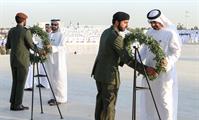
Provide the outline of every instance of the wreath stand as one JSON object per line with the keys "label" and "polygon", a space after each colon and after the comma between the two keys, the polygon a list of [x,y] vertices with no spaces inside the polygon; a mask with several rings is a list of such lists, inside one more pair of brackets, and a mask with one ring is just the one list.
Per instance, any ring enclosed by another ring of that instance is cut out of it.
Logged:
{"label": "wreath stand", "polygon": [[[147,89],[149,89],[150,93],[151,94],[154,105],[157,112],[157,114],[159,118],[159,120],[161,120],[161,119],[156,103],[155,98],[154,98],[152,90],[149,82],[149,78],[148,77],[143,63],[142,63],[140,54],[138,50],[138,47],[137,46],[133,46],[135,53],[134,52],[135,56],[134,54],[135,58],[135,63],[134,74],[133,89],[133,93],[132,108],[132,120],[136,120],[136,90]],[[137,75],[136,76],[137,61],[137,53],[139,58],[139,59],[142,65],[144,72],[144,76],[145,76],[148,87],[149,88],[145,87],[139,87],[136,85],[136,81]]]}
{"label": "wreath stand", "polygon": [[[33,86],[32,91],[32,95],[31,110],[31,120],[33,120],[33,116],[34,100],[34,78],[36,77],[38,78],[38,82],[40,85],[40,77],[46,77],[48,81],[50,88],[51,91],[55,100],[58,111],[60,115],[61,119],[63,119],[63,116],[62,115],[58,104],[53,90],[52,87],[51,82],[50,84],[49,78],[46,71],[45,67],[42,61],[43,60],[39,60],[39,62],[40,62],[45,73],[45,75],[39,73],[38,62],[34,62],[36,61],[37,54],[38,53],[34,52],[34,56],[33,61],[34,59],[33,64],[33,77],[32,84]],[[41,91],[41,87],[39,87],[39,92],[40,102],[41,110],[41,114],[43,114],[43,109],[42,100]],[[36,64],[37,73],[35,76],[35,65]],[[37,52],[38,50],[38,49],[36,45],[35,46]]]}

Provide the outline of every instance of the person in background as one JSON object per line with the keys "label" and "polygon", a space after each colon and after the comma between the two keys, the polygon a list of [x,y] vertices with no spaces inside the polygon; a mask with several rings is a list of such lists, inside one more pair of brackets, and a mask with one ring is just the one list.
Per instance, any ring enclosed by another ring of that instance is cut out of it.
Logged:
{"label": "person in background", "polygon": [[5,45],[6,38],[2,38],[1,40],[0,38],[0,55],[5,55],[6,54],[6,50]]}
{"label": "person in background", "polygon": [[49,23],[46,23],[45,26],[45,30],[48,34],[52,32],[52,31],[51,27]]}
{"label": "person in background", "polygon": [[[25,89],[23,90],[28,91],[32,91],[32,86],[33,72],[33,68],[32,63],[29,67],[29,71],[27,77],[27,78],[25,85]],[[47,89],[49,88],[49,84],[47,78],[45,77],[40,77],[40,85],[37,80],[36,83],[37,83],[36,87],[47,88]],[[42,48],[43,44],[42,46],[42,40],[36,36],[33,36],[33,40],[34,44],[35,44],[40,48]],[[46,23],[48,24],[45,24],[45,30],[48,34],[49,35],[51,31],[51,29],[50,24]],[[45,75],[44,69],[43,68],[41,64],[42,63],[38,63],[39,69],[39,73],[43,75]],[[34,52],[30,50],[30,51],[33,55]],[[45,67],[45,62],[44,65]]]}
{"label": "person in background", "polygon": [[[47,78],[45,77],[41,77],[40,80],[40,84],[39,84],[35,87],[48,88],[49,88],[49,84]],[[51,27],[49,23],[46,23],[45,26],[45,30],[48,34],[48,38],[49,36],[52,31]],[[41,63],[37,64],[39,65],[39,69],[41,74],[45,74],[44,69]],[[45,65],[45,61],[44,64],[44,66],[46,69]]]}

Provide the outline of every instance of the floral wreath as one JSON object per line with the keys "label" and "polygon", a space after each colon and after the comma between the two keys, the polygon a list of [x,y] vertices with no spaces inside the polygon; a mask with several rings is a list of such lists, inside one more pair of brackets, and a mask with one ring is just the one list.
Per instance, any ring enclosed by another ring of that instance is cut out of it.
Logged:
{"label": "floral wreath", "polygon": [[40,38],[42,41],[42,45],[43,47],[38,49],[41,51],[44,51],[45,53],[45,55],[41,55],[35,56],[32,54],[30,56],[30,61],[33,62],[40,62],[40,61],[44,62],[48,57],[50,52],[51,54],[52,50],[52,46],[51,46],[49,38],[47,32],[43,31],[44,30],[37,25],[33,25],[35,26],[29,28],[30,32],[31,30],[32,35],[36,35],[36,36],[40,37]]}
{"label": "floral wreath", "polygon": [[[129,28],[128,31],[130,31],[130,33],[126,35],[124,39],[124,43],[128,52],[131,54],[132,54],[131,44],[135,42],[139,42],[140,45],[144,44],[147,45],[151,52],[155,55],[154,60],[156,60],[156,62],[155,69],[158,74],[162,72],[164,72],[167,70],[162,66],[164,66],[164,62],[163,61],[166,57],[163,51],[158,42],[151,37],[146,35],[143,30],[138,28],[134,29]],[[151,76],[149,76],[150,81],[151,80],[155,79],[155,77]]]}

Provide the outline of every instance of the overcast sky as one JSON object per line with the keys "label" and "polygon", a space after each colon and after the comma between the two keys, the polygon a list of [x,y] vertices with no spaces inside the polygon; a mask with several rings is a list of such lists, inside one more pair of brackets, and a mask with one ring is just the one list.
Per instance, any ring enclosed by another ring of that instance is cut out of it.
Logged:
{"label": "overcast sky", "polygon": [[29,16],[27,25],[32,25],[38,22],[50,21],[50,19],[55,18],[60,18],[67,26],[71,20],[74,25],[78,22],[85,25],[111,25],[112,16],[115,12],[119,11],[123,11],[129,13],[131,17],[129,25],[133,27],[147,27],[148,25],[146,17],[147,12],[152,9],[157,8],[161,10],[172,22],[176,24],[181,23],[188,27],[199,26],[199,0],[0,0],[0,27],[10,27],[15,26],[15,22],[14,17],[17,12],[25,12]]}

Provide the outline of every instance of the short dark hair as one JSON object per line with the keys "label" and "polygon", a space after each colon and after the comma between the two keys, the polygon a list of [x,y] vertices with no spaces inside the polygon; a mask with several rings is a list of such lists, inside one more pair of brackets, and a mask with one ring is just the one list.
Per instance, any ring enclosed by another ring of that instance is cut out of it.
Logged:
{"label": "short dark hair", "polygon": [[113,15],[112,24],[116,23],[114,22],[116,21],[120,21],[118,22],[125,20],[129,20],[130,18],[129,14],[128,14],[124,12],[117,12]]}
{"label": "short dark hair", "polygon": [[17,23],[20,23],[27,19],[29,17],[24,13],[20,12],[16,14],[15,19]]}
{"label": "short dark hair", "polygon": [[24,19],[20,18],[19,16],[15,16],[15,19],[17,23],[22,23]]}

